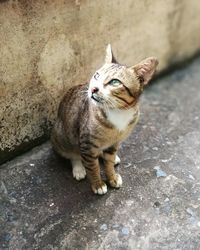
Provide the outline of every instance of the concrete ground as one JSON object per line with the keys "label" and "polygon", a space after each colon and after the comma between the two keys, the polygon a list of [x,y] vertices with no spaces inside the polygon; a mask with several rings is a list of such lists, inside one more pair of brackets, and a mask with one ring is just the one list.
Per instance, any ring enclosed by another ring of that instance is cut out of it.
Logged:
{"label": "concrete ground", "polygon": [[200,58],[187,67],[161,79],[147,89],[142,98],[142,108],[141,119],[132,135],[122,145],[120,151],[122,162],[118,169],[123,178],[123,187],[118,190],[110,189],[105,196],[97,196],[92,193],[86,180],[79,182],[73,180],[69,163],[54,154],[48,142],[17,158],[1,166],[0,173],[0,249],[53,249],[57,250],[72,249],[89,249],[160,250],[196,250],[200,249]]}

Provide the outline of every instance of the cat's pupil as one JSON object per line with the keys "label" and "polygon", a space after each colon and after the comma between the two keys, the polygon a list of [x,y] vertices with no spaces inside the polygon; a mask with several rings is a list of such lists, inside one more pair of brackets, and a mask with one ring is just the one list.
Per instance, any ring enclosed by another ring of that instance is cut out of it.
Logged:
{"label": "cat's pupil", "polygon": [[94,76],[95,79],[97,80],[99,77],[100,76],[98,72],[96,72]]}

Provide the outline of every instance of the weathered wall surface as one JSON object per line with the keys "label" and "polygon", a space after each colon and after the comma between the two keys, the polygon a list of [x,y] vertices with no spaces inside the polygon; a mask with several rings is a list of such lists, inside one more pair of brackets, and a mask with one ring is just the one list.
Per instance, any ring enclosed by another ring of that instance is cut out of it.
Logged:
{"label": "weathered wall surface", "polygon": [[38,143],[39,140],[48,136],[48,132],[54,119],[58,103],[65,89],[73,85],[87,81],[95,69],[102,64],[106,44],[110,42],[119,61],[131,65],[148,56],[158,56],[160,63],[159,70],[163,70],[176,62],[185,60],[200,50],[200,0],[170,0],[166,1],[162,0],[125,0],[103,0],[99,1],[85,0],[58,0],[54,1],[50,0],[21,0],[15,1],[0,1],[0,162],[8,159],[13,153],[28,147],[33,143]]}

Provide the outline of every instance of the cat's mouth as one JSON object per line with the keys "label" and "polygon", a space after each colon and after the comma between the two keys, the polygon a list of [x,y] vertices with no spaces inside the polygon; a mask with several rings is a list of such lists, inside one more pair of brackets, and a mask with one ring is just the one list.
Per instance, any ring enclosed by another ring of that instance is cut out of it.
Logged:
{"label": "cat's mouth", "polygon": [[91,97],[95,102],[102,103],[103,98],[100,97],[94,94],[92,94]]}
{"label": "cat's mouth", "polygon": [[93,94],[91,97],[91,98],[97,102],[100,102],[96,97],[95,98]]}

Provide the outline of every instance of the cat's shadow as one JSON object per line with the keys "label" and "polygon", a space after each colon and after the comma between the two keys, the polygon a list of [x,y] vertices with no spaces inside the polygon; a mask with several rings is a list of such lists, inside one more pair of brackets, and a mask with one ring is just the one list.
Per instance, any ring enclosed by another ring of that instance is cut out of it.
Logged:
{"label": "cat's shadow", "polygon": [[[66,199],[74,200],[74,203],[80,204],[87,207],[90,203],[94,203],[99,200],[105,200],[109,198],[111,194],[116,193],[114,194],[121,193],[122,189],[124,194],[126,186],[127,188],[127,193],[131,185],[131,187],[134,193],[136,190],[138,185],[140,186],[147,185],[147,182],[156,177],[152,171],[146,171],[151,174],[149,174],[148,178],[145,178],[145,185],[143,179],[143,175],[141,175],[141,171],[130,167],[131,168],[125,168],[123,163],[124,161],[122,156],[122,163],[116,166],[116,170],[121,174],[124,182],[123,188],[117,190],[110,187],[108,187],[108,193],[102,196],[101,195],[97,195],[93,193],[90,187],[89,181],[87,178],[83,180],[79,181],[75,180],[72,175],[72,166],[70,160],[61,157],[57,153],[53,152],[53,161],[51,161],[51,167],[53,171],[56,176],[56,192],[55,196],[64,204]],[[101,159],[100,161],[101,169],[101,173],[104,180],[106,179],[103,169],[103,163]],[[145,173],[145,169],[141,170]]]}

